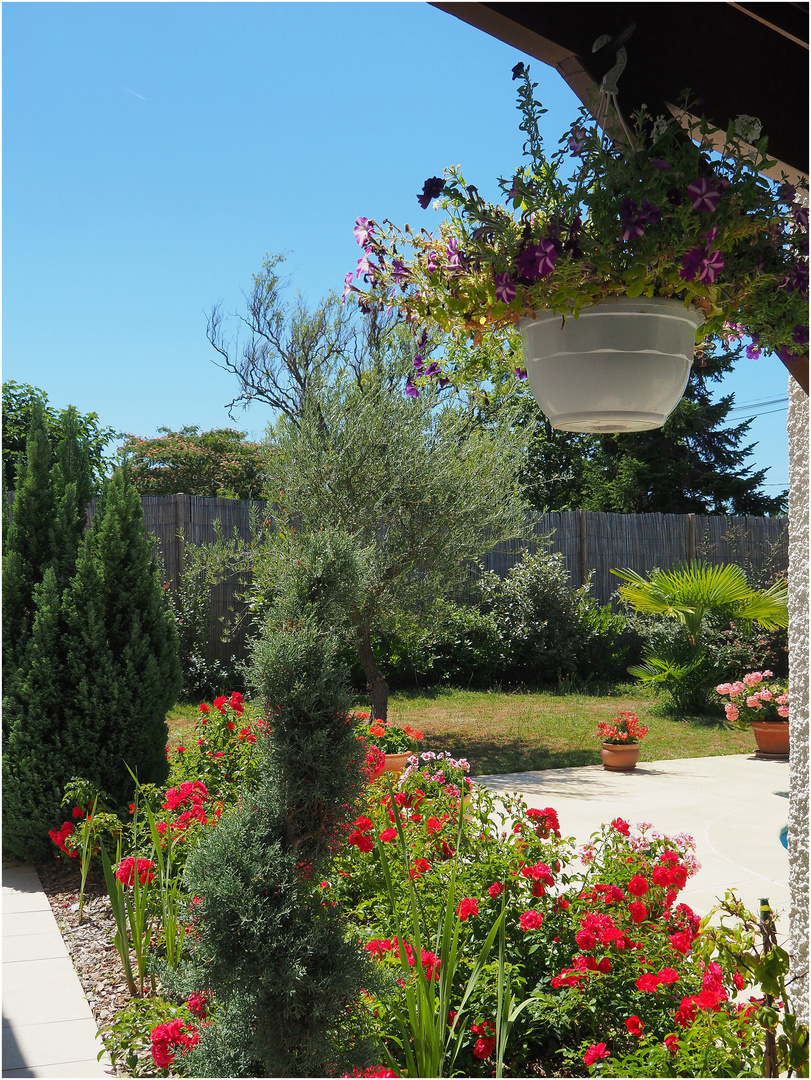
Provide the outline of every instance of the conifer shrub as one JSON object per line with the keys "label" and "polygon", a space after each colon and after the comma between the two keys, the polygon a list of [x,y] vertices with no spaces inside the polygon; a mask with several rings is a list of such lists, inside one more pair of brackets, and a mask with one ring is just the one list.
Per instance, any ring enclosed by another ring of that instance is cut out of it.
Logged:
{"label": "conifer shrub", "polygon": [[201,1029],[200,1043],[188,1052],[188,1068],[197,1076],[324,1076],[339,1073],[365,1059],[365,1012],[358,1004],[361,991],[376,979],[358,943],[346,938],[341,910],[328,901],[321,884],[364,788],[364,747],[353,735],[347,670],[340,660],[345,613],[363,575],[350,542],[343,535],[319,533],[304,541],[279,572],[275,605],[253,655],[252,680],[259,699],[265,702],[270,730],[263,741],[259,785],[245,792],[238,807],[195,847],[186,864],[185,881],[194,902],[195,955],[181,980],[213,995],[219,1006],[212,1025]]}
{"label": "conifer shrub", "polygon": [[181,685],[174,618],[162,590],[154,545],[145,538],[140,498],[120,471],[105,483],[90,531],[75,543],[75,566],[69,568],[64,557],[84,515],[67,513],[71,494],[78,508],[80,483],[65,479],[70,470],[56,466],[51,474],[53,503],[63,511],[37,527],[51,530],[56,541],[49,561],[31,595],[32,627],[4,690],[3,800],[3,851],[18,858],[33,859],[49,854],[48,830],[59,825],[61,793],[71,777],[82,776],[106,791],[119,807],[129,802],[134,786],[130,767],[142,782],[160,783],[168,776],[165,717]]}

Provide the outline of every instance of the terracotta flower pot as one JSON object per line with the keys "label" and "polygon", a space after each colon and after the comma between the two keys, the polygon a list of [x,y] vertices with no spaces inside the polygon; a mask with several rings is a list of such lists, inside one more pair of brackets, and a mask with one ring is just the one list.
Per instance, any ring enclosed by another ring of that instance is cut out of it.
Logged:
{"label": "terracotta flower pot", "polygon": [[789,720],[751,720],[750,724],[756,740],[758,756],[788,758],[789,754]]}
{"label": "terracotta flower pot", "polygon": [[631,771],[636,765],[640,756],[640,747],[639,743],[618,744],[603,742],[600,751],[602,763],[605,769],[613,771]]}
{"label": "terracotta flower pot", "polygon": [[391,772],[398,775],[402,773],[408,764],[409,760],[413,753],[412,751],[397,753],[385,754],[385,761],[384,772]]}

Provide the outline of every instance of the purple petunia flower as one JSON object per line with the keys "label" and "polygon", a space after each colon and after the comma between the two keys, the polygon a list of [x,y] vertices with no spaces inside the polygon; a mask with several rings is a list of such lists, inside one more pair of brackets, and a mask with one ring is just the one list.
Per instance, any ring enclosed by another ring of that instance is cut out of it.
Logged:
{"label": "purple petunia flower", "polygon": [[694,209],[704,212],[714,212],[718,207],[720,196],[718,189],[707,178],[698,178],[688,185],[686,191]]}
{"label": "purple petunia flower", "polygon": [[519,174],[515,174],[511,183],[511,187],[506,196],[507,201],[511,201],[520,198],[523,193],[519,186]]}
{"label": "purple petunia flower", "polygon": [[652,163],[654,168],[658,171],[672,171],[672,165],[664,159],[660,158],[655,158]]}
{"label": "purple petunia flower", "polygon": [[796,205],[792,207],[793,218],[798,227],[807,231],[809,223],[808,208],[803,206]]}
{"label": "purple petunia flower", "polygon": [[363,276],[372,283],[374,280],[374,275],[377,267],[369,261],[369,257],[366,252],[359,261],[355,275],[357,279]]}
{"label": "purple petunia flower", "polygon": [[679,276],[688,281],[693,280],[698,272],[704,256],[704,248],[693,248],[683,257],[682,269],[679,270]]}
{"label": "purple petunia flower", "polygon": [[709,284],[713,284],[724,266],[724,259],[722,253],[718,251],[711,252],[707,251],[706,255],[701,264],[699,274],[699,279],[702,283]]}
{"label": "purple petunia flower", "polygon": [[584,148],[587,134],[586,130],[580,127],[572,129],[568,144],[570,152],[573,156],[581,156],[582,152]]}
{"label": "purple petunia flower", "polygon": [[395,260],[392,265],[392,278],[395,284],[401,284],[406,276],[407,274],[407,270],[401,260]]}
{"label": "purple petunia flower", "polygon": [[746,355],[748,359],[757,359],[761,354],[762,350],[759,344],[760,339],[758,335],[752,335],[752,342],[746,349]]}
{"label": "purple petunia flower", "polygon": [[351,271],[345,275],[345,283],[341,300],[342,304],[345,303],[346,296],[351,292],[355,292],[359,291],[352,284],[353,274]]}
{"label": "purple petunia flower", "polygon": [[518,266],[523,276],[531,280],[544,278],[554,270],[555,256],[555,245],[550,241],[543,239],[536,245],[531,245],[522,252],[518,259]]}
{"label": "purple petunia flower", "polygon": [[798,324],[794,329],[792,336],[792,340],[799,345],[807,344],[809,340],[809,328]]}
{"label": "purple petunia flower", "polygon": [[527,372],[525,368],[519,367],[515,369],[515,373],[518,379],[523,381],[527,379]]}
{"label": "purple petunia flower", "polygon": [[789,204],[794,202],[796,195],[796,188],[792,185],[787,183],[779,186],[777,190],[777,196],[779,201]]}
{"label": "purple petunia flower", "polygon": [[370,223],[369,219],[364,217],[358,217],[353,231],[358,244],[365,247],[367,243],[373,234],[373,227]]}
{"label": "purple petunia flower", "polygon": [[413,384],[409,378],[406,383],[405,393],[409,396],[415,399],[419,397],[419,389]]}
{"label": "purple petunia flower", "polygon": [[460,266],[462,261],[463,253],[459,250],[457,238],[449,238],[446,254],[450,265],[455,266]]}
{"label": "purple petunia flower", "polygon": [[437,253],[434,251],[429,252],[428,261],[426,265],[426,269],[428,273],[432,273],[436,271],[438,267],[437,258]]}
{"label": "purple petunia flower", "polygon": [[423,209],[427,208],[430,202],[440,194],[444,188],[445,184],[444,180],[438,177],[431,177],[425,181],[423,188],[423,192],[417,196],[418,202]]}
{"label": "purple petunia flower", "polygon": [[798,355],[794,354],[787,346],[784,346],[778,350],[777,355],[784,363],[790,362],[798,359]]}
{"label": "purple petunia flower", "polygon": [[515,297],[517,292],[515,284],[511,281],[508,273],[495,275],[496,292],[496,296],[499,301],[508,305]]}
{"label": "purple petunia flower", "polygon": [[441,374],[441,370],[436,362],[431,362],[431,364],[425,369],[424,374],[426,376],[432,378],[440,374]]}

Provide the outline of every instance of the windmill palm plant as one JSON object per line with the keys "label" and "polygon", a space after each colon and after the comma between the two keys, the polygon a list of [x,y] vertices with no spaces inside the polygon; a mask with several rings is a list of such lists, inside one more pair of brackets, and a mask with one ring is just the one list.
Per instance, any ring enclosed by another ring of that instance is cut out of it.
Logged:
{"label": "windmill palm plant", "polygon": [[742,568],[731,564],[709,565],[697,559],[669,570],[656,570],[646,578],[629,569],[611,571],[626,582],[620,589],[620,595],[636,612],[675,621],[676,633],[661,638],[643,650],[642,663],[628,669],[630,674],[646,682],[659,685],[669,693],[675,706],[680,710],[695,711],[706,707],[708,692],[724,673],[719,666],[723,661],[709,648],[708,631],[713,622],[757,623],[766,630],[788,626],[787,583],[781,579],[767,589],[751,589]]}

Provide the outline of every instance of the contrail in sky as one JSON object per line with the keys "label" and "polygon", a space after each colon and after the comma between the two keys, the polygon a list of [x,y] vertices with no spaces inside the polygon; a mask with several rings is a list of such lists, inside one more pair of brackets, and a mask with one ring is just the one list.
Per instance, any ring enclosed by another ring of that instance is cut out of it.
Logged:
{"label": "contrail in sky", "polygon": [[122,89],[144,101],[147,100],[143,95],[139,94],[132,90],[122,85]]}

